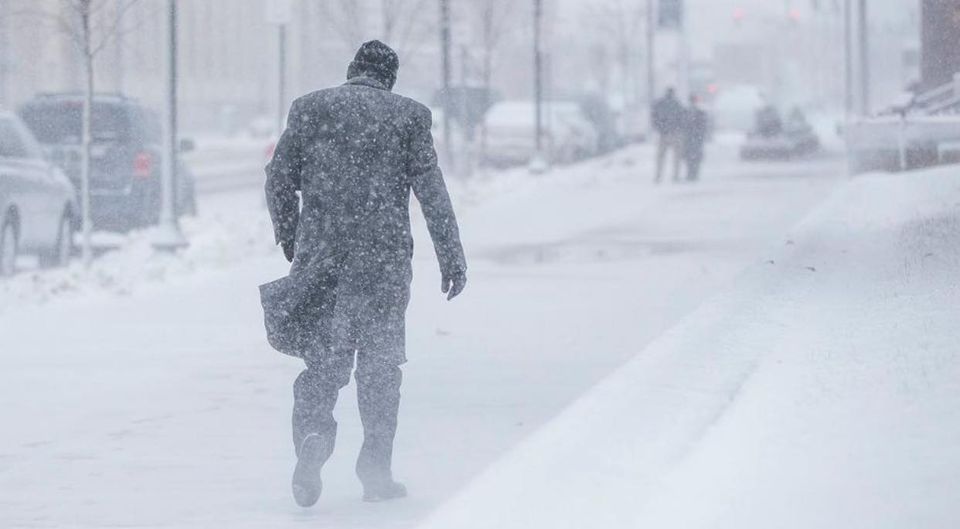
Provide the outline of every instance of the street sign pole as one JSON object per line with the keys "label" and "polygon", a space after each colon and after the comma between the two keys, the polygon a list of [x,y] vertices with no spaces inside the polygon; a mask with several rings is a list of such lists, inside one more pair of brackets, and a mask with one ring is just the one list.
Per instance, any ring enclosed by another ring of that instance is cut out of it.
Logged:
{"label": "street sign pole", "polygon": [[871,80],[870,67],[869,34],[869,22],[868,9],[866,0],[859,0],[858,12],[859,50],[860,84],[860,111],[861,115],[866,116],[871,112],[871,89],[870,84]]}
{"label": "street sign pole", "polygon": [[279,51],[278,64],[278,114],[277,118],[278,122],[278,135],[284,130],[285,124],[286,88],[286,75],[287,45],[286,24],[280,24],[278,27],[278,47]]}
{"label": "street sign pole", "polygon": [[167,0],[167,90],[165,110],[164,153],[162,160],[162,188],[160,221],[153,244],[154,248],[161,251],[172,252],[189,245],[180,229],[177,213],[176,188],[178,159],[177,88],[178,81],[177,62],[178,43],[177,38],[177,0]]}
{"label": "street sign pole", "polygon": [[535,104],[535,152],[530,164],[530,171],[535,174],[545,172],[549,164],[543,143],[543,128],[544,116],[543,108],[544,104],[543,97],[543,61],[542,44],[543,0],[534,0],[533,25],[534,92]]}
{"label": "street sign pole", "polygon": [[451,23],[450,0],[440,0],[439,6],[440,10],[440,25],[442,84],[443,122],[443,133],[444,153],[446,157],[446,162],[452,167],[454,163],[454,158],[452,142],[452,118],[451,113],[452,109],[451,100],[452,69],[451,58]]}
{"label": "street sign pole", "polygon": [[646,43],[647,51],[646,55],[647,83],[647,88],[646,92],[648,109],[652,108],[656,98],[655,62],[656,58],[655,51],[655,34],[656,30],[655,26],[656,22],[655,15],[655,0],[647,0],[646,11]]}
{"label": "street sign pole", "polygon": [[265,10],[264,15],[267,22],[278,27],[278,56],[277,115],[277,135],[281,134],[285,126],[287,90],[286,82],[287,72],[287,26],[292,22],[292,0],[268,0],[265,4]]}

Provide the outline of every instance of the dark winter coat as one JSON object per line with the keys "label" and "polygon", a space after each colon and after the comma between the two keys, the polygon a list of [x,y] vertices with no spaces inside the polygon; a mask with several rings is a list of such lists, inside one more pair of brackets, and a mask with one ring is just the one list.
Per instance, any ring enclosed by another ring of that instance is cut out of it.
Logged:
{"label": "dark winter coat", "polygon": [[663,97],[655,102],[651,111],[651,118],[654,129],[659,133],[663,135],[668,135],[680,132],[683,125],[684,117],[684,109],[681,103],[673,96],[668,95]]}
{"label": "dark winter coat", "polygon": [[391,92],[387,82],[350,70],[354,76],[341,86],[311,93],[295,101],[271,162],[267,165],[266,197],[278,242],[295,240],[295,255],[288,284],[270,295],[286,300],[307,300],[300,324],[320,338],[299,356],[322,354],[319,349],[357,349],[399,364],[404,361],[404,319],[409,297],[413,245],[409,216],[410,190],[420,202],[443,274],[452,275],[467,269],[454,213],[438,164],[431,133],[431,113],[427,107]]}

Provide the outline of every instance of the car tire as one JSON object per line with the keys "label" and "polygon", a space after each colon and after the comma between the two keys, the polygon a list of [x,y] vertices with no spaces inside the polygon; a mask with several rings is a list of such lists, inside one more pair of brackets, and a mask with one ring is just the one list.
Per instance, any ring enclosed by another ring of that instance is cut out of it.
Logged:
{"label": "car tire", "polygon": [[74,254],[75,247],[74,245],[75,223],[72,216],[69,212],[65,212],[60,221],[55,246],[50,250],[40,255],[40,266],[44,268],[53,268],[66,266]]}
{"label": "car tire", "polygon": [[0,226],[0,277],[8,277],[13,275],[16,271],[16,261],[18,253],[18,242],[16,226],[11,219],[6,218]]}

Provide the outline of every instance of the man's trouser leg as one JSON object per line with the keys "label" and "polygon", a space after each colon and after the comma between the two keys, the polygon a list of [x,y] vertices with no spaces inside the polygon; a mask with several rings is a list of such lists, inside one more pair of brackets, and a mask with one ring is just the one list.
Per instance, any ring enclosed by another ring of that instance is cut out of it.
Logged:
{"label": "man's trouser leg", "polygon": [[364,440],[356,465],[356,473],[366,488],[375,487],[392,482],[392,453],[397,424],[402,376],[401,368],[395,362],[359,351],[355,376],[357,383],[359,409],[364,431]]}
{"label": "man's trouser leg", "polygon": [[353,364],[354,351],[347,350],[325,355],[320,359],[307,361],[307,367],[297,378],[294,385],[294,395],[295,399],[292,420],[294,445],[298,456],[303,441],[308,435],[317,434],[322,436],[329,453],[325,453],[323,459],[327,460],[332,452],[337,432],[337,424],[333,416],[333,410],[337,400],[339,390],[348,384]]}
{"label": "man's trouser leg", "polygon": [[683,138],[681,134],[673,134],[669,141],[672,152],[673,172],[673,181],[680,181],[680,172],[684,143]]}
{"label": "man's trouser leg", "polygon": [[699,176],[700,167],[702,162],[702,157],[695,154],[688,158],[687,165],[688,169],[687,174],[687,181],[694,181],[698,180]]}
{"label": "man's trouser leg", "polygon": [[667,134],[660,134],[657,147],[655,175],[655,182],[659,182],[661,179],[666,153],[669,147],[669,139]]}

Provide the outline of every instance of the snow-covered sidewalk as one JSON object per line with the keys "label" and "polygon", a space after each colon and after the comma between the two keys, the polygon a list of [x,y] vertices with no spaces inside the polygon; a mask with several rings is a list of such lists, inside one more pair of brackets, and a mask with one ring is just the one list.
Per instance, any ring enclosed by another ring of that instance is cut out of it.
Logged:
{"label": "snow-covered sidewalk", "polygon": [[496,528],[793,528],[960,528],[960,175],[954,167],[917,173],[863,177],[846,185],[796,229],[785,246],[745,272],[727,292],[710,300],[486,472],[422,527],[431,529]]}
{"label": "snow-covered sidewalk", "polygon": [[157,259],[136,235],[127,248],[98,262],[90,275],[77,270],[26,273],[0,285],[0,510],[0,527],[100,527],[104,526],[274,528],[308,524],[329,527],[411,527],[599,381],[611,373],[754,261],[836,185],[838,164],[830,160],[797,166],[756,165],[745,168],[714,153],[702,184],[654,187],[650,182],[649,149],[641,147],[534,179],[522,173],[455,189],[470,266],[470,282],[464,296],[450,305],[440,297],[436,265],[423,228],[418,226],[413,297],[408,318],[408,351],[395,472],[412,490],[409,500],[381,505],[362,505],[352,467],[361,432],[351,387],[344,391],[336,413],[341,425],[337,449],[325,472],[325,491],[319,507],[306,512],[295,507],[288,491],[293,459],[289,429],[291,383],[301,366],[269,349],[264,338],[256,285],[285,274],[285,262],[273,246],[257,191],[225,193],[201,205],[201,217],[187,226],[195,244],[178,258]]}

